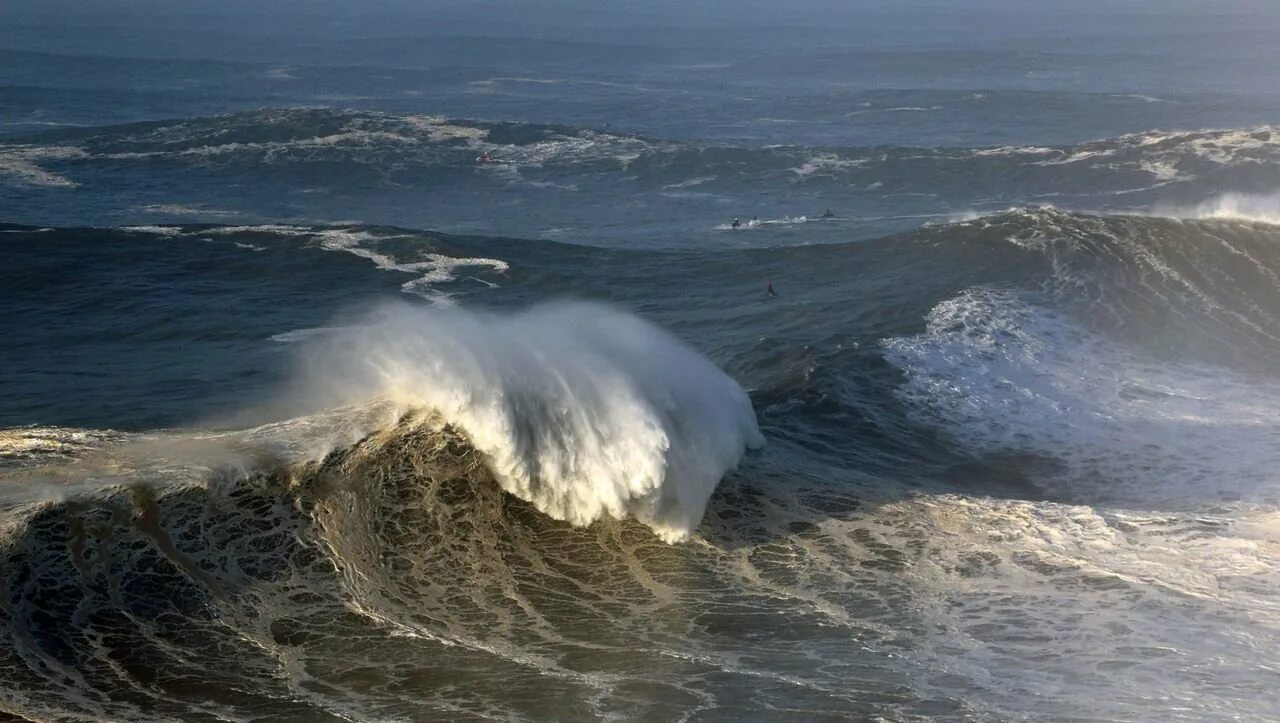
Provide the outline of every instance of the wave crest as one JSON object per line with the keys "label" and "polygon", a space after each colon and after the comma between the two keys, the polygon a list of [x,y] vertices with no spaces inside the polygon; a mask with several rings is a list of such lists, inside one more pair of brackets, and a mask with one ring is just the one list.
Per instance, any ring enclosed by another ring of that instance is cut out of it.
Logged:
{"label": "wave crest", "polygon": [[736,465],[747,448],[763,445],[750,400],[740,387],[713,364],[656,327],[628,314],[597,304],[555,302],[512,315],[483,314],[460,309],[425,309],[396,304],[376,312],[370,323],[344,329],[305,347],[313,376],[307,387],[311,394],[338,394],[344,403],[374,397],[389,398],[405,409],[426,408],[459,428],[485,457],[501,486],[551,516],[583,526],[603,517],[635,517],[668,542],[684,540],[701,519],[708,498],[721,478]]}
{"label": "wave crest", "polygon": [[1226,193],[1189,208],[1158,209],[1159,214],[1179,218],[1187,218],[1209,220],[1227,220],[1266,223],[1272,225],[1280,225],[1280,192],[1266,194],[1233,192]]}

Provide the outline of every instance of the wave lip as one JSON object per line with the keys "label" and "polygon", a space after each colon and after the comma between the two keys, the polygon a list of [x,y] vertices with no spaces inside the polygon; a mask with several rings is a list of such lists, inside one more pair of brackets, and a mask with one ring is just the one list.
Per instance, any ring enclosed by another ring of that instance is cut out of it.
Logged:
{"label": "wave lip", "polygon": [[635,517],[668,542],[684,541],[700,521],[708,499],[721,478],[738,464],[746,449],[764,445],[750,401],[743,390],[711,362],[652,325],[626,313],[596,304],[563,302],[539,306],[515,315],[482,314],[454,308],[386,307],[369,323],[317,339],[308,356],[317,374],[315,390],[343,395],[348,400],[387,397],[406,409],[425,407],[460,429],[485,456],[501,487],[555,518],[582,526],[603,518]]}

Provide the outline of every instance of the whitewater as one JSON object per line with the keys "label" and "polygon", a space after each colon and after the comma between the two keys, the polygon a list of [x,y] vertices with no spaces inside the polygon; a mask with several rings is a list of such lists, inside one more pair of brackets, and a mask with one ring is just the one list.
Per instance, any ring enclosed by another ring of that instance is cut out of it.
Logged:
{"label": "whitewater", "polygon": [[746,449],[763,445],[750,404],[740,388],[702,357],[636,317],[592,305],[566,304],[533,308],[510,318],[398,306],[381,310],[372,321],[325,336],[322,348],[304,351],[318,392],[347,405],[381,397],[406,410],[426,409],[463,431],[506,491],[528,501],[553,518],[583,526],[604,517],[639,519],[669,542],[685,539],[698,522],[715,484],[735,466]]}

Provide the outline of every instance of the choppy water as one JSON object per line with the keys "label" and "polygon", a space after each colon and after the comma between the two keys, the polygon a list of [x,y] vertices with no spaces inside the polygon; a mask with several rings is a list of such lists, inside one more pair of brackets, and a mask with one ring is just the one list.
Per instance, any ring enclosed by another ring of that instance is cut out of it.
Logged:
{"label": "choppy water", "polygon": [[[1280,140],[1266,96],[1204,81],[1237,66],[1220,58],[1174,89],[1167,56],[1122,61],[1081,51],[1072,67],[1128,67],[1083,87],[1028,74],[1049,60],[1020,50],[931,54],[885,47],[859,56],[774,49],[773,59],[686,46],[661,63],[618,60],[638,51],[512,40],[382,48],[358,67],[322,69],[323,58],[260,47],[237,62],[122,58],[80,37],[82,56],[38,54],[12,40],[0,76],[12,114],[0,130],[0,648],[0,710],[29,720],[814,719],[1274,720],[1280,637],[1280,382],[1272,362],[1280,348]],[[838,88],[828,71],[857,60],[867,88]],[[782,93],[741,94],[768,75],[807,79]],[[902,89],[912,62],[943,72],[941,82]],[[728,71],[703,87],[692,71],[727,53]],[[485,67],[432,65],[446,50],[483,60]],[[641,95],[656,95],[688,112],[662,116]]]}

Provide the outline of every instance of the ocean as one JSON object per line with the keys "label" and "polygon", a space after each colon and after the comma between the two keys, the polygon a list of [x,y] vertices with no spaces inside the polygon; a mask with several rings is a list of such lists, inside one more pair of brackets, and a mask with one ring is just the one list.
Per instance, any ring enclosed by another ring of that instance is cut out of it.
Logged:
{"label": "ocean", "polygon": [[1,9],[0,194],[0,715],[12,720],[352,721],[499,720],[1270,721],[1280,717],[1280,172],[1280,15],[1264,7],[931,5],[748,4],[726,16],[712,4],[445,3],[429,8],[371,5],[86,8],[32,3]]}

